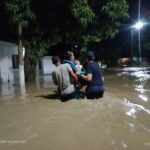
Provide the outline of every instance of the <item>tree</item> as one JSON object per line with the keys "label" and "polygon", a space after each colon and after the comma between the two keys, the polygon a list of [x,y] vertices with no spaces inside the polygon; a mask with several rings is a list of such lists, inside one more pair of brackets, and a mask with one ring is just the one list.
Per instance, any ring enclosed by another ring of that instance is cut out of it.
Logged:
{"label": "tree", "polygon": [[[7,13],[10,17],[11,23],[18,24],[19,50],[19,64],[22,65],[22,35],[24,36],[24,40],[28,48],[28,57],[26,60],[30,61],[31,66],[35,66],[36,61],[44,54],[48,48],[59,44],[60,48],[56,51],[63,53],[63,50],[68,50],[65,45],[73,45],[77,43],[81,44],[84,51],[91,43],[95,42],[99,43],[103,40],[115,37],[115,35],[119,32],[118,28],[123,20],[128,18],[128,4],[126,0],[72,0],[62,0],[64,1],[56,0],[31,0],[5,0],[5,4]],[[36,20],[32,21],[35,16],[36,14]],[[22,33],[22,27],[24,32]]]}
{"label": "tree", "polygon": [[98,0],[75,0],[72,5],[72,10],[73,14],[78,22],[81,26],[82,28],[82,32],[79,34],[82,35],[81,38],[86,48],[90,41],[91,42],[100,42],[105,39],[114,38],[117,33],[119,32],[118,27],[120,26],[121,22],[123,19],[127,19],[129,17],[128,12],[128,8],[129,8],[128,4],[126,0],[106,0],[102,1]]}
{"label": "tree", "polygon": [[[50,44],[49,40],[44,38],[42,29],[40,29],[39,25],[35,23],[29,26],[29,27],[24,33],[25,40],[24,38],[25,43],[24,43],[26,48],[25,59],[25,71],[26,81],[33,81],[35,79],[36,75],[36,67],[37,63],[43,55],[47,53],[47,49],[48,49]],[[30,77],[27,75],[30,74]]]}
{"label": "tree", "polygon": [[19,72],[20,82],[20,86],[23,87],[25,86],[24,74],[23,59],[23,54],[22,37],[22,28],[24,28],[28,26],[29,25],[29,21],[35,17],[34,13],[32,12],[30,8],[30,4],[31,0],[6,0],[5,3],[5,8],[6,12],[9,16],[10,20],[11,23],[17,25],[18,35],[18,45],[19,61]]}
{"label": "tree", "polygon": [[102,0],[104,1],[98,0],[62,0],[64,1],[56,0],[50,0],[52,1],[46,0],[42,1],[42,2],[38,0],[33,0],[33,7],[45,34],[50,37],[51,40],[54,39],[56,40],[55,44],[60,43],[64,44],[62,45],[68,44],[72,45],[75,43],[82,43],[82,46],[86,48],[90,42],[99,42],[106,39],[115,37],[115,36],[119,31],[118,29],[122,21],[128,18],[129,17],[128,12],[128,8],[129,8],[128,4],[126,0]]}

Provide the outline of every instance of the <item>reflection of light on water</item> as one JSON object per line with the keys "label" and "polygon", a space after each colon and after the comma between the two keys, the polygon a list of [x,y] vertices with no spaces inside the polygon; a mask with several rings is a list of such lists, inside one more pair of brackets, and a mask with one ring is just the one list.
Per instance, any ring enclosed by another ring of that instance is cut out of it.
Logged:
{"label": "reflection of light on water", "polygon": [[135,125],[132,123],[128,123],[130,127],[134,127]]}
{"label": "reflection of light on water", "polygon": [[140,92],[138,95],[138,97],[142,100],[146,102],[148,101],[148,97],[144,95],[144,93],[149,92],[150,92],[150,90],[146,89],[145,89],[144,85],[147,83],[145,82],[144,81],[142,85],[134,85],[135,87],[135,91]]}
{"label": "reflection of light on water", "polygon": [[117,73],[117,76],[123,76],[124,75],[129,76],[133,76],[139,78],[137,79],[141,81],[145,81],[149,79],[150,79],[150,75],[148,73],[150,72],[143,71],[140,71],[136,72],[125,72]]}
{"label": "reflection of light on water", "polygon": [[131,67],[117,68],[119,67],[115,68],[116,67],[112,68],[108,68],[109,71],[126,71],[130,72],[141,71],[145,71],[150,69],[150,67]]}
{"label": "reflection of light on water", "polygon": [[129,125],[130,129],[131,132],[135,132],[135,125],[134,124],[127,121],[124,121]]}
{"label": "reflection of light on water", "polygon": [[144,143],[145,146],[150,146],[150,142],[148,143]]}
{"label": "reflection of light on water", "polygon": [[138,89],[143,89],[143,85],[133,85]]}
{"label": "reflection of light on water", "polygon": [[144,102],[145,100],[147,103],[148,99],[146,96],[142,95],[138,95],[140,99],[141,98]]}
{"label": "reflection of light on water", "polygon": [[135,114],[136,110],[133,108],[132,108],[126,113],[128,116],[132,116],[130,117],[136,118]]}
{"label": "reflection of light on water", "polygon": [[131,76],[139,77],[138,78],[144,77],[146,79],[150,79],[150,75],[146,73],[149,73],[146,71],[139,71],[137,72],[133,72],[132,71]]}
{"label": "reflection of light on water", "polygon": [[124,99],[125,103],[130,107],[132,108],[126,113],[127,115],[132,117],[135,118],[135,116],[136,118],[135,113],[142,110],[143,111],[149,114],[150,114],[150,110],[143,108],[145,107],[137,104],[134,104],[129,101],[126,99]]}
{"label": "reflection of light on water", "polygon": [[147,90],[145,90],[143,85],[134,85],[135,87],[135,91],[142,93],[143,93]]}
{"label": "reflection of light on water", "polygon": [[127,144],[123,141],[122,142],[122,146],[125,148],[127,148]]}
{"label": "reflection of light on water", "polygon": [[127,72],[120,72],[122,73],[117,73],[117,76],[128,75],[130,74]]}
{"label": "reflection of light on water", "polygon": [[138,67],[127,67],[122,69],[125,71],[135,71],[133,72],[138,71],[145,71],[149,69],[150,69],[150,67],[140,67],[142,68]]}
{"label": "reflection of light on water", "polygon": [[135,91],[140,92],[140,94],[138,96],[139,98],[146,102],[148,101],[148,97],[144,95],[142,95],[146,92],[150,92],[150,90],[144,89],[144,86],[142,85],[134,85],[135,87]]}
{"label": "reflection of light on water", "polygon": [[125,75],[129,76],[127,75],[132,76],[139,78],[143,81],[143,80],[147,80],[150,79],[150,71],[148,70],[149,68],[144,67],[140,68],[128,67],[129,68],[124,68],[119,70],[117,69],[114,70],[118,71],[122,71],[118,73],[117,72],[117,76],[121,76]]}

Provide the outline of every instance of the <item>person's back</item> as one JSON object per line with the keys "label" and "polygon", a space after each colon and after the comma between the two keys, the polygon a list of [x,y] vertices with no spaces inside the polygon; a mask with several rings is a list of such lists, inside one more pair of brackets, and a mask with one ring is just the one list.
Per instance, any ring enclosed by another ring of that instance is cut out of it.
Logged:
{"label": "person's back", "polygon": [[56,68],[56,76],[58,83],[59,88],[61,93],[61,95],[66,95],[74,92],[75,90],[74,85],[69,73],[69,70],[71,70],[71,66],[70,68],[69,64],[62,64]]}
{"label": "person's back", "polygon": [[60,60],[58,56],[53,56],[52,60],[55,65],[57,66],[55,71],[52,73],[52,77],[55,84],[58,85],[58,89],[60,94],[63,101],[66,101],[67,100],[75,97],[75,87],[73,83],[74,82],[72,81],[77,82],[77,78],[78,79],[76,75],[72,70],[72,69],[69,64],[60,64]]}

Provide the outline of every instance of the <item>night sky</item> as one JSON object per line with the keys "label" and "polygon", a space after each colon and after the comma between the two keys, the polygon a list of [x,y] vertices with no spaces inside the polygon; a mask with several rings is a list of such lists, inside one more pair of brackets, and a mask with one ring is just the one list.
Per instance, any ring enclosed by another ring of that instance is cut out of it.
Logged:
{"label": "night sky", "polygon": [[[120,57],[128,57],[130,56],[131,44],[131,26],[137,22],[138,18],[138,0],[130,0],[130,6],[129,12],[130,18],[124,22],[123,23],[120,28],[120,32],[119,33],[113,41],[112,39],[112,45],[118,49],[120,50]],[[150,21],[150,0],[141,0],[141,20],[145,22],[149,23]],[[141,30],[141,44],[142,42],[142,38],[149,29],[150,31],[150,25],[148,24]],[[133,35],[134,43],[134,49],[138,49],[137,44],[136,44],[138,41],[137,31],[134,31],[134,37]],[[141,46],[142,48],[142,43]]]}

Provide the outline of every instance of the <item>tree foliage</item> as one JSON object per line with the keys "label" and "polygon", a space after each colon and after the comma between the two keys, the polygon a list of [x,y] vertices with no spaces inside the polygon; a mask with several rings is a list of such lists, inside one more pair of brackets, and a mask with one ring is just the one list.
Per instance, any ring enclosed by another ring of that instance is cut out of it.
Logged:
{"label": "tree foliage", "polygon": [[105,12],[112,20],[113,21],[117,21],[118,19],[127,18],[128,16],[128,11],[127,11],[129,7],[128,8],[127,1],[125,0],[109,0],[102,8],[102,12]]}
{"label": "tree foliage", "polygon": [[43,55],[49,47],[60,44],[65,45],[69,44],[72,45],[76,43],[80,43],[82,47],[86,48],[90,43],[95,42],[100,42],[105,39],[114,38],[119,31],[119,27],[123,21],[129,17],[128,12],[129,6],[126,0],[62,0],[64,1],[58,0],[5,0],[6,11],[10,18],[11,22],[15,24],[19,22],[24,27],[26,27],[23,34],[26,45],[30,45],[31,51],[30,59],[35,63],[36,59],[37,59]]}
{"label": "tree foliage", "polygon": [[57,0],[50,0],[52,1],[46,0],[42,1],[42,2],[38,0],[33,0],[33,7],[35,11],[34,11],[38,18],[43,29],[45,35],[50,38],[52,46],[53,45],[54,45],[61,42],[65,44],[69,43],[73,45],[73,43],[80,43],[84,46],[87,46],[89,42],[99,42],[105,39],[112,38],[119,32],[118,28],[123,20],[127,19],[129,17],[128,14],[128,8],[129,8],[128,4],[126,0],[102,0],[104,1],[98,0],[62,0],[64,1]]}
{"label": "tree foliage", "polygon": [[75,0],[72,5],[72,12],[74,16],[80,24],[84,27],[85,27],[90,23],[92,23],[94,18],[95,18],[95,14],[88,4],[88,0]]}
{"label": "tree foliage", "polygon": [[[49,42],[50,43],[48,39],[47,40],[43,38],[43,33],[38,25],[35,26],[31,28],[31,24],[30,27],[30,28],[26,30],[25,35],[24,33],[25,40],[24,38],[24,43],[28,50],[29,49],[30,49],[28,56],[29,61],[30,59],[30,63],[31,67],[33,65],[35,66],[37,62],[37,60],[39,60],[43,55],[47,53],[47,50],[50,46]],[[34,30],[31,29],[34,28]]]}
{"label": "tree foliage", "polygon": [[31,11],[30,4],[31,0],[6,0],[5,3],[6,14],[7,13],[9,15],[11,23],[15,23],[13,24],[19,23],[23,26],[21,27],[27,27],[29,25],[29,21],[33,19],[34,17],[35,19],[35,16],[33,12]]}
{"label": "tree foliage", "polygon": [[[86,17],[84,17],[86,24],[83,24],[82,20],[82,16],[73,14],[77,20],[80,20],[80,24],[87,28],[85,28],[80,34],[83,41],[86,45],[90,42],[99,42],[105,39],[112,38],[119,32],[118,27],[120,26],[121,22],[123,19],[127,19],[129,17],[128,12],[128,4],[126,0],[106,0],[102,1],[98,0],[86,0],[83,2],[87,4],[83,7],[80,4],[80,0],[76,0],[78,1],[75,1],[77,7],[74,9],[78,10],[82,9],[83,13],[84,11],[86,15]],[[90,13],[87,13],[87,9],[88,11]],[[89,9],[86,8],[88,7]]]}

